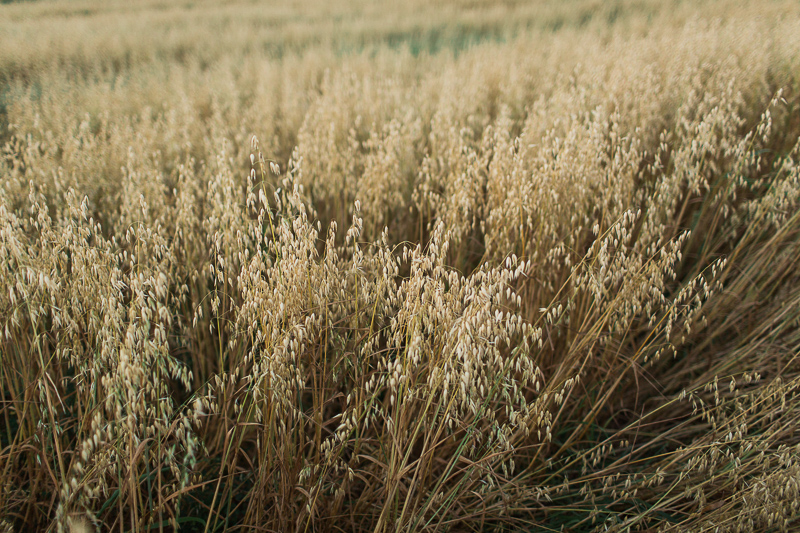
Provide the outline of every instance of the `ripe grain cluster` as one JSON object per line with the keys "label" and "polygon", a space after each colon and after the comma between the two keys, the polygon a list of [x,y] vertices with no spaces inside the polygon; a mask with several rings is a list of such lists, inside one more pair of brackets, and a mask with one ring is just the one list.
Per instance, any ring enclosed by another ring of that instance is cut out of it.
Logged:
{"label": "ripe grain cluster", "polygon": [[150,2],[41,2],[0,8],[0,158],[0,531],[622,531],[786,531],[799,527],[800,476],[800,10],[793,2],[570,2],[486,2],[398,3],[383,10],[361,0],[264,6],[244,2],[175,4]]}

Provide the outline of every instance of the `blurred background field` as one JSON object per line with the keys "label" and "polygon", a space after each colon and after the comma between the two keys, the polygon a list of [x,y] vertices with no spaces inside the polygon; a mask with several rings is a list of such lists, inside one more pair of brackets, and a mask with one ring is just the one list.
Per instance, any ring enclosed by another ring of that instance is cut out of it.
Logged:
{"label": "blurred background field", "polygon": [[413,53],[459,52],[473,44],[488,41],[509,41],[520,35],[582,29],[606,34],[621,30],[631,34],[646,33],[653,27],[667,23],[678,27],[693,20],[713,18],[723,20],[739,18],[778,19],[797,10],[795,3],[776,0],[757,2],[748,0],[724,3],[705,0],[694,2],[643,0],[570,0],[562,2],[457,0],[429,2],[419,1],[378,3],[364,0],[336,0],[328,3],[309,0],[269,3],[254,1],[210,1],[164,2],[155,0],[94,2],[78,1],[61,2],[10,2],[3,6],[1,66],[4,77],[36,80],[44,71],[64,69],[76,76],[125,74],[134,66],[155,62],[184,64],[193,60],[206,65],[223,58],[249,54],[277,58],[319,47],[339,54],[372,51],[377,48],[408,49]]}
{"label": "blurred background field", "polygon": [[0,531],[784,531],[796,529],[800,496],[800,273],[800,4],[788,1],[593,0],[386,2],[351,0],[137,2],[73,0],[0,3]]}

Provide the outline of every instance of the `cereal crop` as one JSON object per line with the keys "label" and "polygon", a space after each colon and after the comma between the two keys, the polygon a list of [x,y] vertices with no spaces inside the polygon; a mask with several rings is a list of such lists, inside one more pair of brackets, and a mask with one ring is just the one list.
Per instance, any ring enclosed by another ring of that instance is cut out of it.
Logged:
{"label": "cereal crop", "polygon": [[43,0],[0,4],[0,532],[158,532],[787,531],[800,529],[800,8],[792,1],[569,0],[285,1]]}

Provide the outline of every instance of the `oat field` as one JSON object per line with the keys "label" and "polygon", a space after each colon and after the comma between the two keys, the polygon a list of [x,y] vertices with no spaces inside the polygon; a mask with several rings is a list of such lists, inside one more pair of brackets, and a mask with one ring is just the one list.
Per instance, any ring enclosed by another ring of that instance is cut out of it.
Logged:
{"label": "oat field", "polygon": [[800,7],[785,0],[438,0],[134,1],[46,0],[0,4],[0,532],[386,532],[791,531],[800,529]]}

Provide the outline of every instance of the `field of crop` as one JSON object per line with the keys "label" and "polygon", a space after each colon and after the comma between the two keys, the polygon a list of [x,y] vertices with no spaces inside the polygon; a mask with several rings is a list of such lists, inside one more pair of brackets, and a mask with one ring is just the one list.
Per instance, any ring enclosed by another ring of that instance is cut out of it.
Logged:
{"label": "field of crop", "polygon": [[0,4],[0,532],[313,532],[788,531],[800,528],[800,4],[786,0],[533,0],[283,1],[51,0]]}

